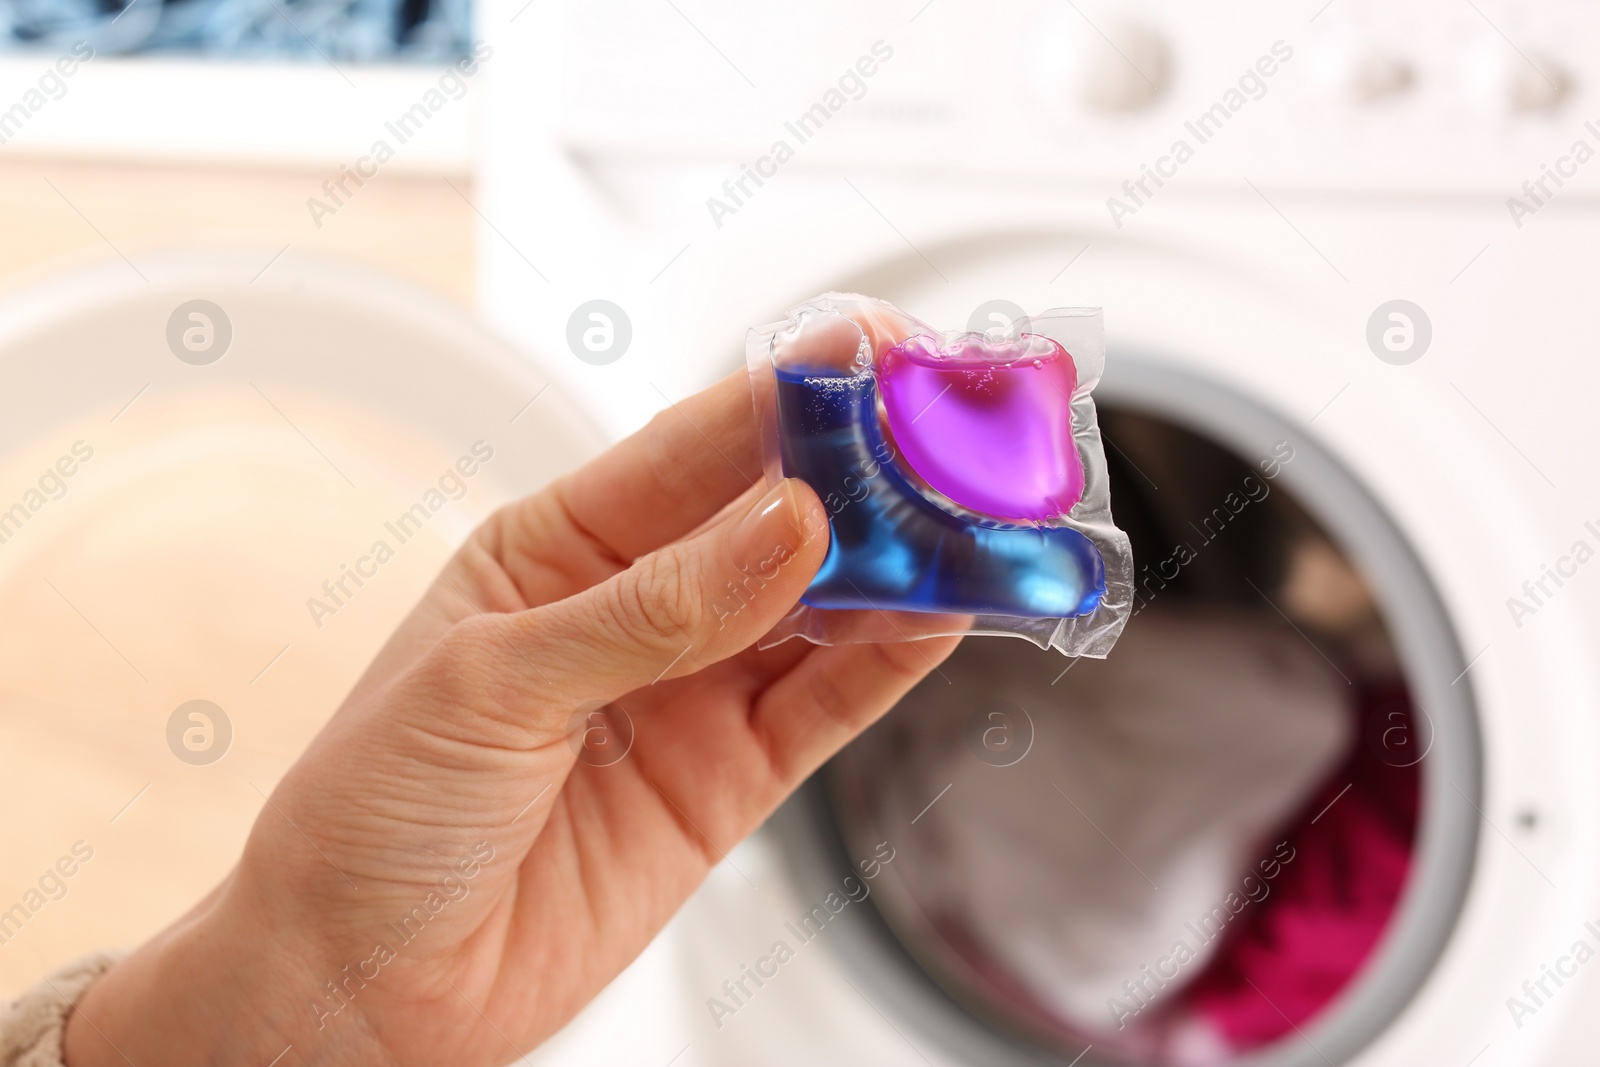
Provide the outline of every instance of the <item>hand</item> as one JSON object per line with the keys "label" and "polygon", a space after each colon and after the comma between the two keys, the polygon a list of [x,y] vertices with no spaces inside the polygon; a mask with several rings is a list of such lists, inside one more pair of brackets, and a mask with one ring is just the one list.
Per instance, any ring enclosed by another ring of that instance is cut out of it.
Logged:
{"label": "hand", "polygon": [[70,1020],[65,1047],[70,1067],[110,1064],[266,1064],[291,1045],[283,1063],[497,1064],[516,1059],[558,1029],[641,951],[722,856],[828,757],[878,717],[954,647],[955,639],[818,648],[797,640],[763,652],[750,646],[794,606],[828,549],[826,516],[811,489],[792,479],[766,492],[748,393],[741,374],[682,404],[578,472],[491,517],[462,547],[261,811],[236,870],[185,917],[118,965],[92,988]]}

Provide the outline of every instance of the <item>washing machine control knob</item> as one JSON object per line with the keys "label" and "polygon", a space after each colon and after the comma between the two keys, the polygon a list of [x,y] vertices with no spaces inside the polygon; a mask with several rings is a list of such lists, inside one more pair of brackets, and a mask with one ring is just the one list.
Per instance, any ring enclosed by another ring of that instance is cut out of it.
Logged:
{"label": "washing machine control knob", "polygon": [[1550,111],[1558,108],[1571,92],[1573,79],[1565,69],[1545,55],[1531,52],[1527,57],[1511,56],[1504,59],[1505,69],[1502,81],[1506,104],[1512,112]]}
{"label": "washing machine control knob", "polygon": [[1349,69],[1347,86],[1352,96],[1359,102],[1370,103],[1389,99],[1403,95],[1412,88],[1416,80],[1415,68],[1403,58],[1392,54],[1380,52],[1370,52],[1353,57]]}
{"label": "washing machine control knob", "polygon": [[1469,99],[1486,110],[1519,113],[1547,112],[1557,110],[1567,99],[1574,89],[1574,78],[1570,70],[1544,52],[1531,50],[1519,51],[1509,48],[1501,40],[1485,38],[1464,56],[1462,69],[1463,89]]}
{"label": "washing machine control knob", "polygon": [[1099,23],[1099,32],[1083,33],[1079,39],[1080,76],[1077,80],[1081,101],[1090,110],[1107,114],[1135,112],[1150,106],[1160,96],[1167,81],[1169,60],[1166,44],[1156,32],[1140,24],[1116,20],[1106,20]]}

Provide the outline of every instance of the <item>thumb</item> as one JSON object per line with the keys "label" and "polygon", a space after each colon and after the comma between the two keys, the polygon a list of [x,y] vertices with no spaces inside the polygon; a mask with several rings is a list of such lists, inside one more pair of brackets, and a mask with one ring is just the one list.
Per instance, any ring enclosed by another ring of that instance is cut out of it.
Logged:
{"label": "thumb", "polygon": [[798,479],[785,479],[748,507],[695,536],[639,558],[626,570],[578,595],[516,615],[508,642],[502,644],[502,666],[526,677],[531,691],[566,705],[614,698],[663,678],[687,675],[746,649],[790,611],[820,567],[829,545],[827,514],[813,490]]}

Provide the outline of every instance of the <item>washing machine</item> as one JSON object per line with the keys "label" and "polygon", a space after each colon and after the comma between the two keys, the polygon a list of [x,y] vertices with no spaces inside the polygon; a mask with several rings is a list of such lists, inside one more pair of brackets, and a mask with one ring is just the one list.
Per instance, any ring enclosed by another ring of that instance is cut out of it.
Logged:
{"label": "washing machine", "polygon": [[1294,5],[907,0],[762,7],[709,0],[595,0],[582,4],[488,3],[483,20],[496,46],[479,199],[484,310],[502,329],[557,357],[549,372],[615,435],[740,365],[744,332],[823,290],[865,291],[948,330],[1025,330],[1027,313],[1060,305],[1104,308],[1108,369],[1098,393],[1116,516],[1134,541],[1139,610],[1105,662],[1067,660],[1006,638],[972,638],[876,726],[827,765],[713,874],[659,940],[534,1062],[678,1064],[1561,1064],[1585,1062],[1600,1033],[1596,698],[1600,481],[1593,470],[1588,304],[1597,281],[1600,16],[1581,3],[1425,5],[1323,0]]}

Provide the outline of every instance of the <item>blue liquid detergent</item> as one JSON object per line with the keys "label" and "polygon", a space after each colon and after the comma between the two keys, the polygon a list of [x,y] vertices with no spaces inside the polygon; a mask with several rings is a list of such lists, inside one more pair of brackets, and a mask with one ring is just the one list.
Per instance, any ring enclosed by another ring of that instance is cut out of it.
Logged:
{"label": "blue liquid detergent", "polygon": [[873,609],[1047,618],[1078,616],[1093,611],[1106,591],[1103,557],[1088,537],[1070,528],[1021,526],[972,516],[957,516],[926,499],[893,465],[893,451],[879,431],[876,382],[871,374],[847,375],[829,369],[813,372],[775,369],[782,467],[786,476],[802,478],[817,492],[828,512],[832,541],[822,566],[801,601],[817,608]]}

